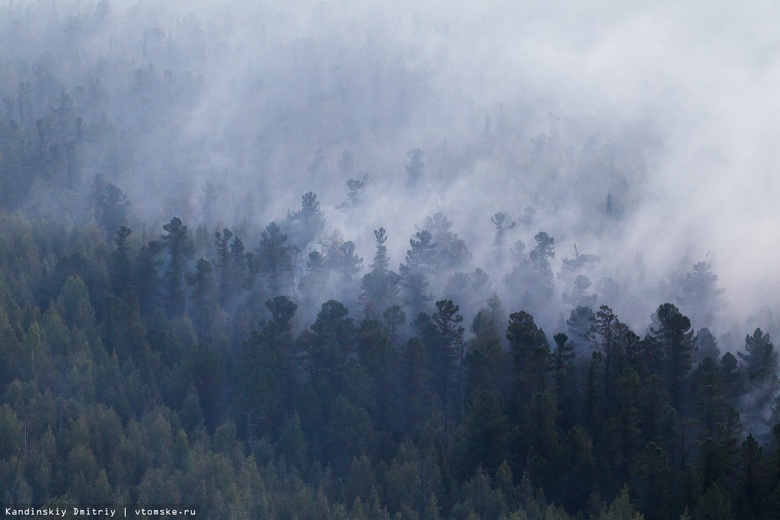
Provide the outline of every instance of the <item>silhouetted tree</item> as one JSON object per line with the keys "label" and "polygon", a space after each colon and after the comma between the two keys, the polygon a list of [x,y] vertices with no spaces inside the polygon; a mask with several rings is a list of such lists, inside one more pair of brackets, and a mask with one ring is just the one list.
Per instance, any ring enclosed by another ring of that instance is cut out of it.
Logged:
{"label": "silhouetted tree", "polygon": [[132,275],[128,252],[127,239],[131,233],[131,230],[125,226],[121,226],[116,232],[116,237],[114,241],[116,248],[113,253],[112,257],[111,272],[111,283],[112,289],[115,295],[121,294],[131,283],[132,279]]}
{"label": "silhouetted tree", "polygon": [[291,224],[290,235],[291,241],[302,250],[305,250],[309,245],[322,231],[325,225],[325,220],[316,195],[312,192],[308,192],[302,196],[300,210],[295,211],[291,211],[287,214]]}
{"label": "silhouetted tree", "polygon": [[187,228],[178,217],[173,217],[169,223],[162,226],[166,233],[162,237],[163,243],[168,252],[168,267],[165,274],[166,302],[169,313],[174,315],[183,313],[185,308],[185,292],[182,282],[186,262],[194,251],[194,246],[188,235]]}
{"label": "silhouetted tree", "polygon": [[682,315],[675,305],[667,303],[658,307],[654,316],[654,322],[657,324],[650,329],[657,340],[664,356],[664,375],[669,393],[672,406],[679,412],[687,393],[687,378],[691,370],[695,346],[690,321],[687,317]]}
{"label": "silhouetted tree", "polygon": [[256,252],[256,259],[259,271],[263,274],[267,282],[269,291],[272,296],[280,295],[284,279],[291,271],[292,261],[290,248],[287,244],[287,235],[283,233],[279,225],[272,221],[261,234],[261,240]]}

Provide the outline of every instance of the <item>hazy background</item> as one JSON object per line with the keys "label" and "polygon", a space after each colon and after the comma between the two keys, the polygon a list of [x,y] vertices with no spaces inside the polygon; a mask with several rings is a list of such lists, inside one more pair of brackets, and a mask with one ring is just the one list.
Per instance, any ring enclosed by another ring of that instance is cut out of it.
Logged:
{"label": "hazy background", "polygon": [[[774,334],[778,292],[778,180],[771,159],[778,134],[779,6],[771,1],[734,5],[667,2],[491,2],[478,5],[439,1],[388,3],[356,1],[283,3],[14,1],[0,7],[0,97],[6,99],[5,110],[16,115],[19,83],[30,82],[32,89],[22,124],[45,118],[52,136],[58,131],[52,114],[61,93],[68,93],[85,122],[84,146],[78,147],[77,182],[36,181],[20,210],[76,222],[84,217],[84,201],[96,172],[122,189],[132,204],[134,231],[144,226],[146,237],[157,235],[161,224],[176,214],[192,227],[246,229],[284,218],[308,190],[318,194],[328,226],[356,244],[366,270],[373,252],[373,228],[387,227],[392,265],[402,263],[409,240],[427,215],[444,212],[473,254],[472,266],[487,269],[497,290],[511,261],[510,246],[521,239],[529,249],[541,229],[556,239],[556,274],[562,258],[574,257],[573,245],[602,259],[587,273],[593,283],[608,275],[621,287],[619,302],[602,301],[639,330],[660,303],[679,297],[679,281],[699,260],[710,259],[728,301],[715,332],[722,335],[735,323],[738,335],[758,325]],[[494,249],[491,216],[502,210],[517,222],[500,253]],[[425,151],[425,173],[417,184],[408,185],[406,151],[418,147]],[[347,197],[347,179],[368,179],[361,206],[339,209]],[[216,204],[203,204],[207,182],[216,189]],[[724,351],[742,347],[740,335],[734,345],[720,344]],[[97,79],[100,95],[85,95]],[[342,160],[347,149],[353,168]]]}

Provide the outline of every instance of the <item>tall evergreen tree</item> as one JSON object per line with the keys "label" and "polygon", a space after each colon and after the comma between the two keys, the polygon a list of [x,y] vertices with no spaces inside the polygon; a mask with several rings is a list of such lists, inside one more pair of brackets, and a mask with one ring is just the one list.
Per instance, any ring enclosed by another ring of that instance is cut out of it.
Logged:
{"label": "tall evergreen tree", "polygon": [[185,308],[185,292],[182,282],[185,266],[187,261],[194,251],[194,246],[188,235],[187,226],[177,217],[173,217],[169,223],[162,226],[166,233],[162,235],[163,243],[167,249],[169,258],[168,265],[165,275],[166,299],[167,307],[170,314],[177,315],[183,313]]}
{"label": "tall evergreen tree", "polygon": [[155,241],[150,241],[141,247],[137,257],[133,287],[141,303],[141,307],[146,311],[150,311],[156,308],[159,288],[159,283],[157,269],[164,262],[159,257],[160,253],[164,250],[164,243]]}
{"label": "tall evergreen tree", "polygon": [[678,412],[682,411],[687,392],[687,378],[691,371],[695,346],[690,321],[686,316],[682,315],[677,307],[669,302],[658,307],[654,316],[654,321],[656,325],[651,328],[652,333],[658,341],[664,356],[664,375],[669,393],[671,404]]}
{"label": "tall evergreen tree", "polygon": [[746,335],[745,342],[744,352],[738,352],[737,354],[744,364],[745,370],[750,381],[763,380],[776,374],[778,366],[778,354],[775,350],[769,334],[763,333],[761,329],[757,328],[752,335]]}
{"label": "tall evergreen tree", "polygon": [[308,192],[301,197],[301,206],[300,210],[289,212],[288,217],[292,225],[291,234],[291,240],[300,250],[305,250],[309,245],[322,231],[325,225],[325,219],[316,195],[312,192]]}
{"label": "tall evergreen tree", "polygon": [[262,233],[260,243],[256,250],[256,259],[258,268],[265,278],[269,292],[273,296],[281,295],[285,278],[291,275],[292,259],[290,248],[287,244],[287,235],[283,233],[279,225],[272,221]]}
{"label": "tall evergreen tree", "polygon": [[459,325],[464,318],[458,314],[459,307],[450,300],[436,301],[437,312],[432,315],[432,320],[435,335],[432,353],[432,359],[436,384],[436,389],[446,414],[450,414],[456,410],[462,410],[461,394],[462,388],[462,377],[463,339],[464,329]]}
{"label": "tall evergreen tree", "polygon": [[387,236],[384,228],[378,228],[374,233],[376,244],[376,251],[371,266],[372,270],[364,275],[360,283],[361,293],[360,298],[366,317],[376,317],[378,313],[394,304],[398,298],[398,286],[400,279],[399,275],[389,270],[389,259],[386,246]]}
{"label": "tall evergreen tree", "polygon": [[207,259],[199,258],[195,265],[195,271],[185,273],[185,280],[187,285],[190,289],[198,341],[202,341],[204,336],[204,331],[208,331],[210,328],[211,315],[213,311],[212,299],[214,286],[212,277],[213,269],[211,264]]}
{"label": "tall evergreen tree", "polygon": [[622,337],[627,329],[608,306],[602,305],[596,315],[590,330],[590,337],[595,349],[602,353],[604,361],[604,375],[605,403],[607,407],[608,414],[611,401],[616,379],[622,368],[623,359],[625,354],[622,348]]}
{"label": "tall evergreen tree", "polygon": [[406,262],[400,266],[401,281],[404,291],[405,302],[409,307],[413,314],[422,312],[430,296],[427,292],[429,284],[427,276],[435,264],[436,243],[432,242],[433,236],[429,231],[421,231],[416,233],[416,238],[410,240],[411,248],[407,251]]}
{"label": "tall evergreen tree", "polygon": [[295,356],[291,322],[298,306],[285,296],[278,296],[264,302],[273,317],[264,324],[260,331],[253,331],[250,339],[245,342],[241,358],[241,373],[243,381],[241,399],[243,412],[248,421],[253,417],[257,417],[256,425],[262,430],[258,432],[247,431],[248,435],[269,433],[283,426],[283,422],[293,406],[296,385],[295,376]]}
{"label": "tall evergreen tree", "polygon": [[215,232],[215,241],[217,256],[217,263],[219,298],[220,305],[224,306],[228,297],[230,286],[230,266],[231,262],[230,245],[230,241],[234,234],[228,228],[224,228],[222,232]]}
{"label": "tall evergreen tree", "polygon": [[680,297],[682,307],[689,315],[696,326],[701,327],[713,326],[716,315],[726,305],[723,296],[725,290],[717,287],[718,277],[712,270],[711,262],[703,261],[694,264],[692,272],[686,274],[681,284],[682,293]]}
{"label": "tall evergreen tree", "polygon": [[122,225],[116,232],[116,237],[114,241],[116,248],[113,252],[111,266],[111,283],[112,289],[115,295],[121,294],[132,282],[132,275],[128,252],[127,239],[131,233],[130,229]]}
{"label": "tall evergreen tree", "polygon": [[514,363],[514,371],[515,376],[514,387],[516,405],[523,406],[536,394],[546,392],[549,388],[548,380],[550,365],[550,357],[549,344],[543,330],[536,325],[532,316],[524,311],[521,311],[510,315],[507,334]]}

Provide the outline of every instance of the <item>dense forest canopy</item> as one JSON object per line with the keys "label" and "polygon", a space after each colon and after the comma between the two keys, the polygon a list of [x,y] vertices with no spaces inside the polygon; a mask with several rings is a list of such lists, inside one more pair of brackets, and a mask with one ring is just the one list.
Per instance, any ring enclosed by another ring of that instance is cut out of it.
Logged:
{"label": "dense forest canopy", "polygon": [[436,2],[391,6],[350,1],[236,5],[214,3],[11,1],[0,7],[0,497],[1,504],[194,504],[208,518],[724,518],[773,518],[780,509],[780,383],[778,379],[776,246],[770,238],[777,218],[769,136],[776,135],[772,83],[777,71],[771,4],[740,12],[666,5],[631,7],[608,1],[565,9],[519,3],[499,16],[487,8]]}

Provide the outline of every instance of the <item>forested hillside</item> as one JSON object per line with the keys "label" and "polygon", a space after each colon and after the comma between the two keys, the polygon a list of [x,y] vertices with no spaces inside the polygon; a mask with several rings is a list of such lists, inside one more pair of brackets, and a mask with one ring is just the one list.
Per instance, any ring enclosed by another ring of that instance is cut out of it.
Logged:
{"label": "forested hillside", "polygon": [[[609,102],[596,95],[602,81],[582,76],[593,107],[559,84],[553,71],[568,59],[530,44],[548,38],[581,44],[590,67],[638,21],[657,28],[657,11],[627,11],[596,24],[599,31],[562,34],[581,20],[534,9],[509,15],[533,37],[513,36],[513,24],[426,4],[413,10],[323,2],[290,7],[128,2],[57,2],[50,0],[0,6],[0,474],[0,504],[4,507],[59,505],[179,505],[205,518],[434,519],[780,519],[780,391],[773,251],[760,236],[773,215],[755,188],[764,169],[735,186],[715,167],[704,180],[683,150],[700,120],[662,103],[646,108],[627,90]],[[714,130],[692,154],[704,164],[755,165],[739,142],[711,153],[723,137]],[[518,43],[517,76],[507,74],[498,50]],[[485,24],[507,39],[477,44]],[[698,53],[675,36],[683,62]],[[707,129],[723,108],[713,101]],[[536,51],[553,64],[538,68]],[[755,226],[734,231],[742,217]]]}

